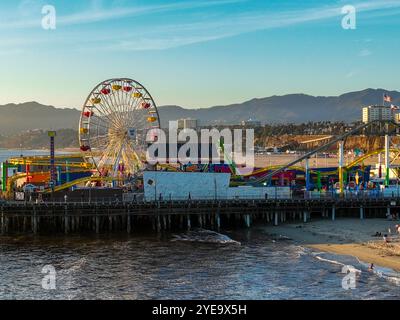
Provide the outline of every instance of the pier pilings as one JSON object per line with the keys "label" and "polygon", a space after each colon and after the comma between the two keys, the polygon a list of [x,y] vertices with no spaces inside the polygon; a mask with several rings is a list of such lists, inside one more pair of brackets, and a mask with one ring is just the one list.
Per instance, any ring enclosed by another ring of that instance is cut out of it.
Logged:
{"label": "pier pilings", "polygon": [[332,221],[339,218],[357,217],[361,219],[374,218],[384,218],[400,212],[400,199],[392,198],[390,199],[303,199],[237,200],[169,201],[122,203],[106,203],[100,202],[92,203],[29,203],[7,202],[0,204],[0,231],[2,235],[18,233],[49,234],[62,233],[66,234],[81,233],[107,233],[122,232],[131,234],[138,230],[153,230],[157,232],[185,230],[190,230],[197,227],[217,230],[230,227],[247,228],[257,224],[276,226],[283,223],[306,223],[311,220],[328,218],[330,212]]}

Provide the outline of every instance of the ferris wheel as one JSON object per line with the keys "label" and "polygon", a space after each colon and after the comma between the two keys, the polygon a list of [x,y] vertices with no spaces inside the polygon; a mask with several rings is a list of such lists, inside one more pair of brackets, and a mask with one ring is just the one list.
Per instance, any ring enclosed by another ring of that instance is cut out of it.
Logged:
{"label": "ferris wheel", "polygon": [[105,81],[96,86],[89,95],[83,107],[79,125],[79,135],[80,149],[97,169],[100,175],[115,177],[123,175],[135,174],[143,169],[147,146],[157,138],[151,134],[152,130],[160,128],[159,115],[155,102],[144,86],[134,80],[125,78],[119,78]]}

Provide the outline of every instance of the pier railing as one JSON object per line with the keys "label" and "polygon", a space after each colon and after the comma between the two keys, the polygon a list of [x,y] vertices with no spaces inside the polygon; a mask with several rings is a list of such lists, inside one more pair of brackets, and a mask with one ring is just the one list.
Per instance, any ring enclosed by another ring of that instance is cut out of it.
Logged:
{"label": "pier railing", "polygon": [[199,201],[204,201],[221,200],[226,201],[249,200],[325,200],[323,199],[330,200],[342,199],[346,200],[359,199],[385,199],[400,198],[400,191],[398,190],[393,191],[365,190],[361,190],[357,191],[345,191],[342,195],[336,191],[310,191],[294,192],[292,191],[288,194],[281,194],[277,193],[267,194],[263,196],[243,195],[232,197],[217,196],[213,195],[207,196],[180,197],[174,196],[161,196],[153,198],[144,198],[143,202],[157,202],[180,201],[188,201],[192,200]]}
{"label": "pier railing", "polygon": [[342,195],[334,191],[308,191],[296,192],[292,191],[288,194],[281,194],[277,193],[267,194],[263,196],[245,195],[231,197],[217,196],[213,195],[207,196],[189,196],[185,197],[169,196],[160,196],[153,198],[145,197],[143,193],[127,194],[123,194],[122,197],[95,197],[79,199],[47,198],[40,201],[26,197],[24,201],[8,200],[0,200],[0,206],[2,203],[13,204],[38,204],[42,203],[59,205],[64,204],[88,204],[111,205],[127,203],[132,203],[136,204],[145,203],[170,202],[175,201],[183,202],[194,201],[222,201],[227,202],[259,200],[335,200],[390,199],[396,199],[400,198],[400,190],[371,190],[345,191]]}

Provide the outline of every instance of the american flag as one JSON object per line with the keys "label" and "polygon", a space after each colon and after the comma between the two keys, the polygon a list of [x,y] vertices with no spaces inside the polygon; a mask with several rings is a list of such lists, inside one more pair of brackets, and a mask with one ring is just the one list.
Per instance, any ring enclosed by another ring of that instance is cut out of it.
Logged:
{"label": "american flag", "polygon": [[399,110],[399,107],[395,105],[392,104],[391,107],[392,110]]}
{"label": "american flag", "polygon": [[386,94],[385,93],[383,98],[385,102],[387,102],[391,103],[392,102],[392,98],[388,95]]}

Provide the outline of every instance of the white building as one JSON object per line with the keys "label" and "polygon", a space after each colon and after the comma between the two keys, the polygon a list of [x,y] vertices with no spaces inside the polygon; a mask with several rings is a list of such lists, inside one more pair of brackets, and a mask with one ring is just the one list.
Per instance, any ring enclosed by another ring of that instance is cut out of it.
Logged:
{"label": "white building", "polygon": [[191,172],[189,173],[181,172],[144,171],[144,193],[146,201],[162,200],[215,199],[226,199],[231,175],[228,173],[209,173]]}
{"label": "white building", "polygon": [[242,121],[241,124],[243,127],[259,127],[261,126],[261,122],[257,120],[249,119],[248,120]]}
{"label": "white building", "polygon": [[198,121],[197,119],[193,119],[187,118],[189,119],[179,119],[178,122],[178,129],[192,129],[196,130],[198,126]]}
{"label": "white building", "polygon": [[364,107],[362,110],[362,121],[363,123],[367,123],[373,121],[389,121],[394,120],[394,114],[393,109],[389,106],[367,106],[369,107]]}
{"label": "white building", "polygon": [[144,197],[146,201],[171,200],[209,200],[220,199],[224,200],[229,199],[289,199],[291,195],[290,187],[253,187],[249,186],[239,187],[230,187],[230,181],[231,175],[227,173],[182,172],[148,171],[144,171]]}

